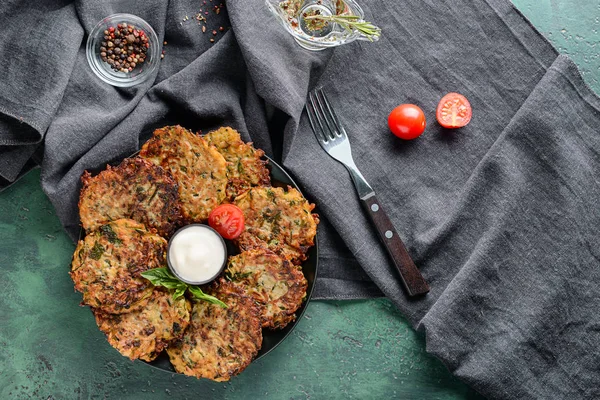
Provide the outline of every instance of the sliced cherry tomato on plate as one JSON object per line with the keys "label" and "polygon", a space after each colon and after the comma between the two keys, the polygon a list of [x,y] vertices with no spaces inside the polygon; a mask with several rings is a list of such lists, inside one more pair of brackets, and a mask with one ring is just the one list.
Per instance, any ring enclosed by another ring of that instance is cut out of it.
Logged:
{"label": "sliced cherry tomato on plate", "polygon": [[437,107],[436,116],[439,123],[442,127],[450,129],[464,127],[470,122],[472,115],[472,109],[470,104],[466,97],[458,93],[454,93],[452,92],[445,95],[440,101]]}
{"label": "sliced cherry tomato on plate", "polygon": [[421,135],[424,131],[426,126],[426,118],[421,108],[413,104],[402,104],[392,110],[388,117],[388,126],[393,134],[402,139],[409,140],[414,139]]}
{"label": "sliced cherry tomato on plate", "polygon": [[244,215],[242,210],[233,204],[222,204],[211,211],[208,220],[209,226],[216,230],[223,238],[231,240],[237,238],[244,231],[245,223]]}

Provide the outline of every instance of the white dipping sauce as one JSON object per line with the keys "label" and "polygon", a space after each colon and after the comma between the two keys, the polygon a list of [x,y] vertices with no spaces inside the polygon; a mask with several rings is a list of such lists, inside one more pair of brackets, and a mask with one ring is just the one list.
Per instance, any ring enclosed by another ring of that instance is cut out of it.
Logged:
{"label": "white dipping sauce", "polygon": [[185,228],[175,234],[171,240],[169,250],[169,256],[170,266],[181,279],[191,282],[204,282],[216,276],[221,269],[225,261],[226,255],[226,249],[220,236],[209,227],[201,225],[194,225]]}

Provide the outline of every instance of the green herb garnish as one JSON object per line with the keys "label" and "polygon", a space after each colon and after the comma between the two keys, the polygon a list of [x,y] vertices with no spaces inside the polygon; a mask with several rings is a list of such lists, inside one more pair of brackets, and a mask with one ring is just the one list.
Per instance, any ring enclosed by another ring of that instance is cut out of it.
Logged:
{"label": "green herb garnish", "polygon": [[100,227],[100,230],[108,240],[111,243],[121,244],[122,242],[114,231],[111,226],[107,224]]}
{"label": "green herb garnish", "polygon": [[170,272],[168,268],[165,267],[161,268],[155,268],[141,273],[141,276],[150,281],[155,286],[161,286],[174,291],[173,294],[173,299],[176,299],[184,295],[187,289],[193,297],[199,300],[201,300],[227,308],[226,304],[215,297],[204,293],[199,287],[187,284],[179,280]]}
{"label": "green herb garnish", "polygon": [[188,289],[193,296],[197,299],[206,301],[210,303],[218,305],[224,308],[228,308],[226,304],[215,297],[204,293],[199,287],[195,286],[188,286]]}
{"label": "green herb garnish", "polygon": [[105,250],[103,246],[97,242],[95,242],[95,243],[89,254],[90,257],[95,260],[99,260],[101,257]]}
{"label": "green herb garnish", "polygon": [[225,274],[225,278],[231,282],[240,281],[252,275],[252,272],[239,272],[232,274],[228,271]]}
{"label": "green herb garnish", "polygon": [[314,20],[315,22],[336,23],[348,31],[356,30],[363,34],[368,40],[373,41],[381,36],[381,29],[370,22],[362,20],[361,18],[355,15],[333,15],[327,16],[318,14],[320,15],[314,15],[304,16],[304,20]]}

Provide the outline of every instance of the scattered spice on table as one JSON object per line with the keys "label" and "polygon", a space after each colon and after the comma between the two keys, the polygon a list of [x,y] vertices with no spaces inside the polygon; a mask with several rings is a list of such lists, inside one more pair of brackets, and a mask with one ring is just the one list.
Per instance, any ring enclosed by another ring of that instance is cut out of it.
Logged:
{"label": "scattered spice on table", "polygon": [[201,10],[195,16],[195,18],[198,22],[199,25],[202,22],[207,22],[207,20],[202,14]]}
{"label": "scattered spice on table", "polygon": [[[163,49],[161,53],[161,57],[160,55],[161,60],[164,59],[166,52],[165,48],[163,47]],[[167,41],[164,41],[163,44],[163,46],[165,46],[167,45]]]}
{"label": "scattered spice on table", "polygon": [[108,63],[113,70],[126,73],[131,72],[145,61],[148,49],[150,45],[148,37],[144,31],[131,24],[122,23],[115,26],[111,26],[103,32],[104,34],[100,49],[100,56],[103,62]]}
{"label": "scattered spice on table", "polygon": [[[199,10],[193,17],[201,28],[202,33],[210,32],[213,36],[217,36],[218,32],[224,33],[227,29],[220,25],[219,27],[214,29],[207,27],[208,23],[208,16],[211,10],[216,14],[220,14],[221,10],[226,6],[222,2],[218,4],[213,3],[213,0],[204,0]],[[184,22],[187,22],[190,18],[186,15],[180,23],[183,27]],[[210,43],[215,43],[215,38],[209,38]]]}

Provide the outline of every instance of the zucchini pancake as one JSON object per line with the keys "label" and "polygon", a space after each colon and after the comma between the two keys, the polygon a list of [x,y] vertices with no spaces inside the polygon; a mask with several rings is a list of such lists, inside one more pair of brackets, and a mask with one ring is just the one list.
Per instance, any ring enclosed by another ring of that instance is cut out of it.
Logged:
{"label": "zucchini pancake", "polygon": [[181,223],[182,216],[179,201],[178,186],[173,177],[162,168],[148,161],[138,157],[125,159],[118,167],[108,167],[93,178],[90,173],[85,171],[81,179],[83,184],[80,195],[79,206],[80,217],[83,228],[87,231],[94,230],[107,222],[123,218],[128,218],[142,223],[149,228],[156,228],[160,236],[169,237]]}
{"label": "zucchini pancake", "polygon": [[261,320],[263,328],[281,329],[296,318],[295,312],[301,305],[306,295],[307,282],[301,271],[289,261],[267,250],[250,250],[229,258],[227,268],[225,272],[225,278],[237,286],[254,299],[259,306]]}
{"label": "zucchini pancake", "polygon": [[[263,151],[243,141],[236,130],[224,126],[201,137],[180,126],[167,126],[154,131],[153,135],[142,147],[139,156],[124,159],[118,166],[108,168],[94,176],[85,170],[82,176],[79,210],[84,236],[77,244],[72,261],[70,274],[76,290],[83,294],[82,305],[90,306],[98,326],[110,344],[125,357],[151,362],[165,349],[175,372],[224,382],[244,370],[258,354],[265,334],[267,346],[273,346],[272,330],[282,329],[292,322],[306,298],[308,286],[301,264],[315,241],[318,216],[312,213],[314,208],[297,189],[273,187]],[[185,284],[169,273],[167,267],[168,239],[185,224],[206,222],[212,210],[224,203],[232,203],[242,210],[245,220],[243,233],[228,246],[230,252],[227,267],[211,284],[200,287]]]}
{"label": "zucchini pancake", "polygon": [[141,359],[147,361],[153,361],[172,340],[180,338],[189,324],[191,307],[189,300],[182,296],[174,300],[169,292],[156,288],[145,307],[140,310],[124,314],[110,314],[94,309],[94,313],[98,327],[104,332],[109,343],[123,355],[132,359]]}
{"label": "zucchini pancake", "polygon": [[139,155],[166,169],[172,174],[179,186],[179,192],[183,215],[187,222],[204,222],[212,210],[226,198],[227,174],[227,163],[223,157],[214,147],[209,145],[203,138],[180,126],[168,126],[154,131],[153,137],[144,144]]}
{"label": "zucchini pancake", "polygon": [[164,266],[168,241],[154,233],[147,231],[144,225],[132,220],[121,219],[102,226],[96,231],[88,234],[84,239],[79,241],[75,251],[72,263],[71,276],[75,284],[75,289],[83,294],[83,304],[88,305],[108,313],[119,314],[139,310],[146,305],[154,287],[139,274],[147,270]]}
{"label": "zucchini pancake", "polygon": [[181,340],[167,348],[168,355],[176,371],[187,375],[219,381],[226,381],[243,370],[252,360],[256,355],[262,344],[262,334],[258,308],[252,298],[248,297],[242,290],[228,282],[221,281],[212,285],[210,293],[227,304],[226,308],[203,301],[194,301],[192,308],[191,324]]}
{"label": "zucchini pancake", "polygon": [[255,186],[270,186],[270,176],[269,171],[266,167],[267,162],[261,159],[264,155],[264,151],[255,148],[249,143],[244,142],[237,131],[229,127],[223,127],[208,133],[204,138],[220,152],[228,163],[227,170],[228,179],[227,192],[227,197],[231,200]]}
{"label": "zucchini pancake", "polygon": [[266,248],[291,260],[294,264],[298,264],[306,259],[306,253],[314,244],[314,238],[316,234],[317,225],[319,221],[317,215],[311,213],[315,206],[307,201],[298,190],[289,187],[286,192],[283,188],[275,187],[259,187],[252,189],[235,199],[234,204],[243,211],[246,222],[245,230],[238,239],[237,243],[242,250],[247,250],[255,248]]}

